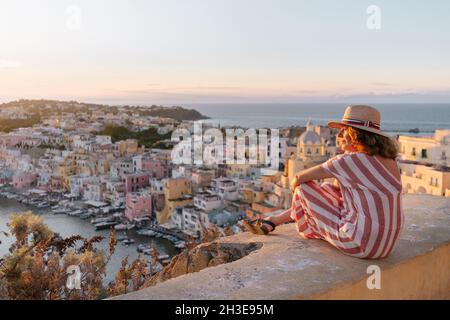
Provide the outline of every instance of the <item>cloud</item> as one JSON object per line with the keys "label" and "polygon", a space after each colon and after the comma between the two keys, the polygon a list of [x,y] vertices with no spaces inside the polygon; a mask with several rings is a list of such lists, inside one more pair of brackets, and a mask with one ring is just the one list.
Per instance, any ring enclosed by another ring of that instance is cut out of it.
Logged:
{"label": "cloud", "polygon": [[21,66],[21,63],[16,61],[8,60],[4,59],[0,59],[0,69],[17,68]]}

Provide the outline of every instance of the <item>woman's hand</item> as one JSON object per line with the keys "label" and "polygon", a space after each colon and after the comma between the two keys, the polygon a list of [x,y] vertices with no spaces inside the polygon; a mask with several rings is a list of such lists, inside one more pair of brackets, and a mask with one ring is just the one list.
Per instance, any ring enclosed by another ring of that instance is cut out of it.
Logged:
{"label": "woman's hand", "polygon": [[298,176],[299,175],[296,175],[291,183],[291,189],[293,192],[296,188],[297,187],[300,185],[300,180]]}
{"label": "woman's hand", "polygon": [[292,191],[301,184],[314,180],[319,180],[333,177],[333,176],[322,168],[322,166],[318,165],[317,166],[304,170],[296,174],[290,186]]}
{"label": "woman's hand", "polygon": [[337,189],[339,190],[340,189],[340,185],[338,180],[335,178],[333,181],[333,182],[332,186]]}

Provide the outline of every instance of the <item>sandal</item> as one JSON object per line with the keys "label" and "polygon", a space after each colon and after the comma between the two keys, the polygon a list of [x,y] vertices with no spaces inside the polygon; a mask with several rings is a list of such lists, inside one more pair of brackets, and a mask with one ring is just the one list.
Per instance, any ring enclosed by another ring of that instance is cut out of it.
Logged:
{"label": "sandal", "polygon": [[[252,232],[250,233],[261,235],[266,235],[270,232],[272,232],[275,230],[276,226],[273,222],[267,220],[257,219],[258,220],[249,221],[245,220],[244,219],[243,224],[247,231]],[[271,226],[273,230],[269,231],[263,227],[263,223]]]}

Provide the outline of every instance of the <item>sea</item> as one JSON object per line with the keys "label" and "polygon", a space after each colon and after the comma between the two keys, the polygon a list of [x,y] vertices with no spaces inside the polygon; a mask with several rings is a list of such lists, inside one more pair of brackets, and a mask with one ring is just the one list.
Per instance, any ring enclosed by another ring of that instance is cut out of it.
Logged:
{"label": "sea", "polygon": [[[292,126],[305,126],[309,119],[316,125],[326,125],[328,121],[341,119],[347,104],[293,104],[284,104],[268,103],[266,104],[188,104],[183,106],[197,110],[210,118],[204,123],[215,123],[224,126],[238,126],[246,128],[280,128]],[[391,104],[372,104],[381,112],[381,126],[383,130],[394,135],[399,134],[405,134],[419,136],[432,135],[436,129],[450,129],[450,103],[430,104],[408,103],[393,103]],[[419,129],[419,133],[410,133],[410,129]]]}

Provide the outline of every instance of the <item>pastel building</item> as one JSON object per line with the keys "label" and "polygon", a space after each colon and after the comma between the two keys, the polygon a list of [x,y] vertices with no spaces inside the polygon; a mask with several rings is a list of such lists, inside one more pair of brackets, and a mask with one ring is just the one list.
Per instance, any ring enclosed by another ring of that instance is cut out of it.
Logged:
{"label": "pastel building", "polygon": [[157,212],[157,219],[160,224],[170,221],[171,215],[174,209],[178,206],[183,206],[187,205],[192,204],[193,200],[192,193],[192,184],[190,179],[182,178],[170,179],[164,179],[164,190],[165,204],[163,210]]}
{"label": "pastel building", "polygon": [[75,175],[69,177],[69,184],[70,192],[72,195],[77,197],[82,195],[83,194],[85,189],[86,189],[87,184],[92,182],[96,179],[94,177],[87,175]]}
{"label": "pastel building", "polygon": [[124,140],[117,142],[116,142],[115,146],[116,150],[120,156],[123,156],[129,154],[133,154],[138,153],[139,149],[138,145],[138,141],[135,139],[126,139],[128,140]]}
{"label": "pastel building", "polygon": [[88,183],[85,188],[83,196],[85,200],[98,201],[103,201],[103,185],[98,181],[93,181],[95,182]]}
{"label": "pastel building", "polygon": [[142,191],[129,193],[126,196],[126,205],[125,214],[128,220],[131,221],[136,218],[148,217],[152,217],[152,197],[149,190],[140,190]]}
{"label": "pastel building", "polygon": [[425,163],[447,166],[450,166],[450,130],[436,130],[434,136],[423,137],[403,136],[399,136],[398,142],[399,141],[401,156],[402,160],[415,161]]}
{"label": "pastel building", "polygon": [[105,186],[104,199],[115,205],[119,206],[125,203],[125,199],[124,184],[120,179],[114,178],[110,178],[105,180]]}
{"label": "pastel building", "polygon": [[201,193],[199,193],[195,195],[193,199],[194,201],[194,206],[201,210],[208,212],[219,208],[222,207],[222,202],[221,198],[217,195],[215,195],[205,192]]}
{"label": "pastel building", "polygon": [[133,158],[133,164],[134,172],[139,172],[139,171],[151,173],[150,174],[152,178],[161,179],[168,177],[169,169],[167,164],[161,160],[149,158],[149,157],[138,156]]}
{"label": "pastel building", "polygon": [[12,180],[12,184],[14,188],[14,189],[18,189],[18,190],[31,187],[38,180],[38,176],[36,173],[30,172],[17,172],[13,175]]}
{"label": "pastel building", "polygon": [[282,209],[287,209],[290,207],[292,199],[292,192],[289,186],[289,180],[287,175],[288,167],[286,165],[284,175],[279,172],[262,175],[259,180],[254,182],[253,185],[247,185],[240,189],[240,196],[242,201],[252,205],[246,210],[246,214],[250,219],[261,218],[273,213]]}
{"label": "pastel building", "polygon": [[110,173],[111,177],[116,178],[126,174],[130,174],[133,173],[133,163],[131,158],[121,158],[123,159],[118,159],[111,161],[110,166]]}
{"label": "pastel building", "polygon": [[58,175],[52,175],[50,178],[50,191],[52,192],[56,192],[60,193],[66,191],[66,186],[64,182],[64,178],[62,176]]}
{"label": "pastel building", "polygon": [[96,143],[100,145],[108,145],[112,144],[111,137],[112,136],[100,135],[96,135],[95,140]]}
{"label": "pastel building", "polygon": [[410,193],[429,194],[441,196],[450,196],[450,167],[431,165],[426,165],[415,162],[407,161],[399,161],[399,167],[401,171],[401,178],[403,190],[404,193]]}
{"label": "pastel building", "polygon": [[173,167],[172,170],[172,178],[184,178],[191,177],[192,171],[192,166],[188,165],[178,165],[180,166]]}
{"label": "pastel building", "polygon": [[313,124],[311,121],[308,121],[306,131],[299,136],[297,143],[297,156],[304,160],[309,160],[315,163],[321,163],[327,160],[331,154],[327,150],[327,145],[324,139],[317,133]]}
{"label": "pastel building", "polygon": [[402,185],[404,193],[414,193],[429,194],[443,196],[450,196],[450,130],[436,130],[434,136],[425,137],[399,136],[400,156],[399,167],[401,174]]}
{"label": "pastel building", "polygon": [[211,182],[214,177],[215,174],[213,170],[203,170],[200,169],[193,171],[191,175],[191,178],[193,189],[197,191],[210,185]]}
{"label": "pastel building", "polygon": [[209,221],[207,221],[207,214],[202,211],[195,206],[191,205],[187,205],[181,207],[181,206],[174,208],[171,218],[171,224],[181,231],[186,234],[193,235],[200,235],[203,228],[207,228],[209,224]]}
{"label": "pastel building", "polygon": [[216,194],[223,200],[231,200],[229,201],[237,200],[239,195],[238,192],[238,187],[236,182],[228,178],[222,177],[214,179],[213,179],[211,183],[211,187],[208,188],[210,193],[215,194]]}
{"label": "pastel building", "polygon": [[251,170],[253,166],[249,164],[227,164],[226,167],[226,176],[229,177],[247,177],[251,175]]}
{"label": "pastel building", "polygon": [[150,174],[145,172],[141,173],[139,173],[127,174],[122,177],[122,180],[124,184],[124,187],[125,193],[134,192],[136,192],[150,185]]}
{"label": "pastel building", "polygon": [[5,135],[0,135],[0,145],[2,145],[8,147],[13,147],[20,144],[21,143],[28,138],[26,136],[11,134],[3,134]]}

